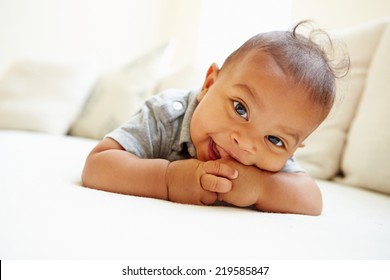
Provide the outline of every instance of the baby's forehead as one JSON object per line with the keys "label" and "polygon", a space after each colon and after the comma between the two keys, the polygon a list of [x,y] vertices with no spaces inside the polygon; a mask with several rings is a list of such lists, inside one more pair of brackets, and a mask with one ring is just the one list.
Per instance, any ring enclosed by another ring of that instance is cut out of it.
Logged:
{"label": "baby's forehead", "polygon": [[250,50],[243,53],[232,61],[230,66],[234,69],[243,71],[248,70],[254,72],[259,72],[259,75],[266,73],[270,76],[275,77],[282,80],[294,80],[294,75],[287,70],[282,63],[271,54],[265,51],[254,50]]}
{"label": "baby's forehead", "polygon": [[257,82],[252,80],[271,81],[277,83],[289,84],[290,87],[300,87],[301,85],[295,76],[284,68],[272,55],[264,51],[250,51],[240,57],[237,57],[228,67],[230,71],[227,71],[233,79],[235,77],[244,80],[248,83]]}

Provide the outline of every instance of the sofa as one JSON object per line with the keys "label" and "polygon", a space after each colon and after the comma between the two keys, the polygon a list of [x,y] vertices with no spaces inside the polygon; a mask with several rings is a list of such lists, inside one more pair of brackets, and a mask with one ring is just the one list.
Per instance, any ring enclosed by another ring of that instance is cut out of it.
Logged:
{"label": "sofa", "polygon": [[390,259],[390,53],[390,18],[382,18],[331,32],[332,36],[342,39],[350,55],[351,67],[349,74],[337,82],[338,96],[335,106],[327,119],[296,154],[300,163],[316,180],[323,194],[324,208],[321,216],[311,216],[260,212],[252,209],[221,206],[194,206],[147,198],[110,193],[83,187],[80,177],[86,156],[104,135],[124,121],[135,112],[145,98],[165,88],[199,86],[205,69],[190,65],[168,72],[170,43],[166,43],[118,69],[104,71],[93,65],[66,65],[46,61],[26,60],[14,61],[0,78],[0,259],[196,259],[200,260],[255,259],[285,260],[290,259]]}

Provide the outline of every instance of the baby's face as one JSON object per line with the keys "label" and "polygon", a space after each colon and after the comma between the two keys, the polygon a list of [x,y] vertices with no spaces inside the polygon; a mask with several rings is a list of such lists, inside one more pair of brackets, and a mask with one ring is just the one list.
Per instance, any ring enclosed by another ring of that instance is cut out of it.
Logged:
{"label": "baby's face", "polygon": [[215,64],[210,67],[201,92],[198,98],[200,103],[195,110],[191,123],[191,136],[197,152],[197,159],[204,161],[215,160],[221,158],[230,157],[246,165],[254,165],[261,169],[276,172],[283,168],[284,164],[302,143],[305,138],[320,124],[324,117],[316,104],[309,100],[303,87],[296,86],[267,53],[253,55],[249,54],[221,72]]}

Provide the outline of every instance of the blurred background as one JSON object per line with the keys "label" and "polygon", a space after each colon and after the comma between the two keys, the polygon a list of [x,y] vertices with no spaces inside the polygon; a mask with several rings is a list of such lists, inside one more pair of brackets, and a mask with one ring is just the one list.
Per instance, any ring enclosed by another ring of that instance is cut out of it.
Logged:
{"label": "blurred background", "polygon": [[390,0],[363,0],[358,2],[351,0],[282,0],[276,1],[260,0],[89,0],[0,0],[0,75],[14,59],[28,58],[60,62],[95,62],[107,69],[121,65],[167,41],[173,41],[175,46],[174,64],[178,67],[192,62],[205,67],[212,62],[222,63],[227,55],[255,33],[271,30],[288,28],[301,19],[311,19],[316,21],[320,27],[327,29],[344,27],[374,18],[390,15]]}

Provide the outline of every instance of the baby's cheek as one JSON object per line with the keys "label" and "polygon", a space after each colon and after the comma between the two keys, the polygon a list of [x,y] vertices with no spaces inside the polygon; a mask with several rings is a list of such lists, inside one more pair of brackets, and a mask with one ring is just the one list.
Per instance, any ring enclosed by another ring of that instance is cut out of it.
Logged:
{"label": "baby's cheek", "polygon": [[277,172],[281,170],[285,165],[288,159],[276,157],[266,157],[264,158],[256,164],[257,167],[263,170],[273,172]]}

